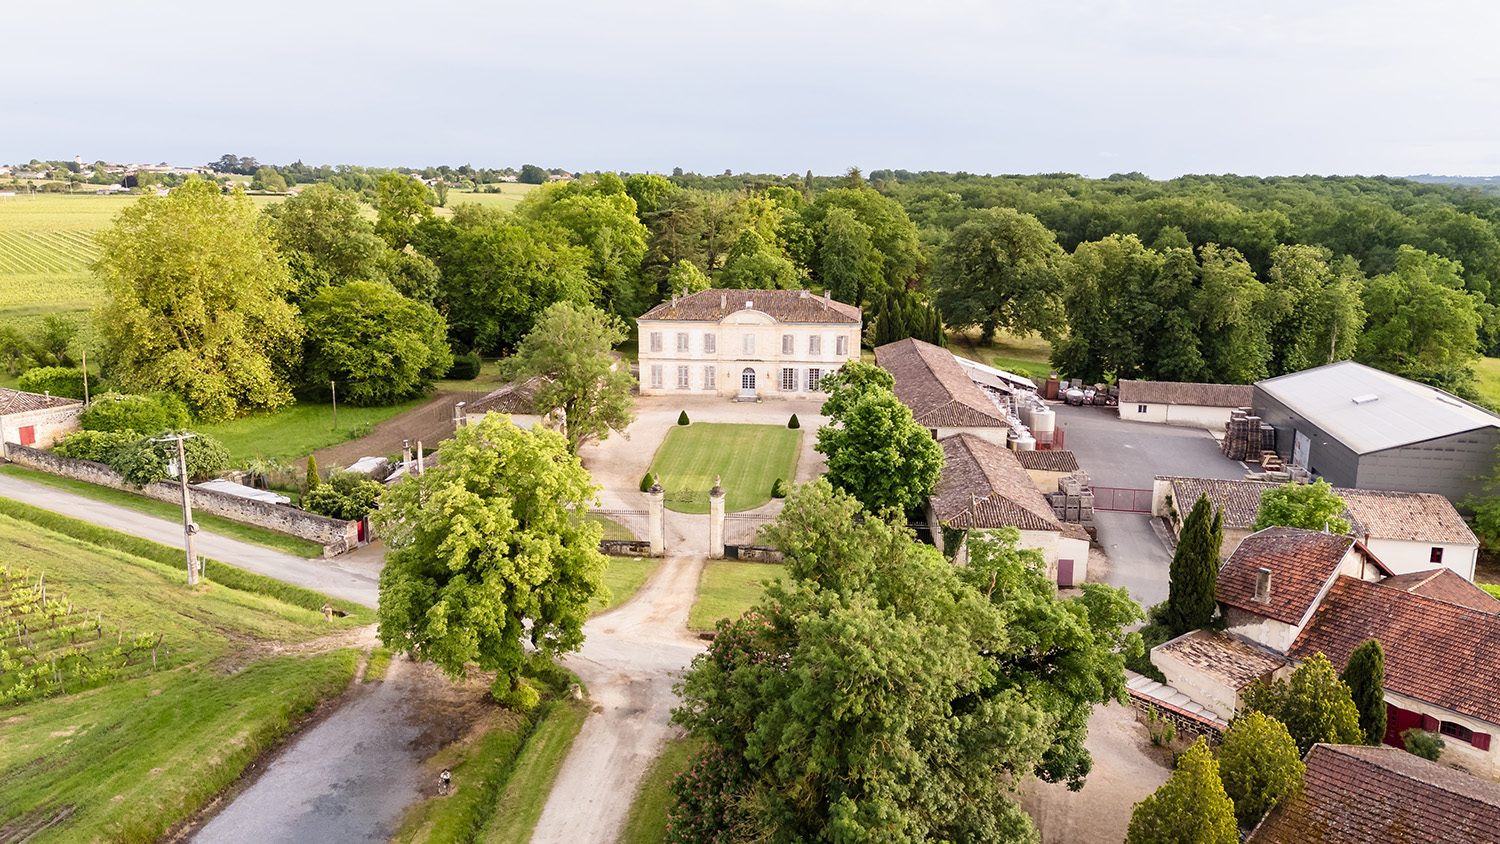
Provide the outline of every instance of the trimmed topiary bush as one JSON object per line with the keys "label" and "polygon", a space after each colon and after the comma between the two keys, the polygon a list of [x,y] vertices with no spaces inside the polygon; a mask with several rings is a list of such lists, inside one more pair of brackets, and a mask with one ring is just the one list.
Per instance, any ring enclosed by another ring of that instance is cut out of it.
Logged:
{"label": "trimmed topiary bush", "polygon": [[677,422],[678,426],[686,426],[690,424],[689,418],[685,410],[680,412]]}
{"label": "trimmed topiary bush", "polygon": [[472,380],[480,374],[482,367],[482,360],[476,352],[472,351],[463,355],[454,354],[452,365],[444,377],[449,380]]}
{"label": "trimmed topiary bush", "polygon": [[791,416],[787,424],[788,429],[800,429],[800,423],[796,414],[794,412]]}
{"label": "trimmed topiary bush", "polygon": [[81,369],[52,366],[31,368],[18,378],[17,389],[27,392],[49,394],[53,396],[82,399],[84,395],[84,375]]}
{"label": "trimmed topiary bush", "polygon": [[81,425],[85,431],[112,432],[133,432],[175,430],[186,428],[190,421],[188,410],[182,399],[172,394],[160,393],[138,395],[109,392],[94,398],[92,403],[80,416]]}
{"label": "trimmed topiary bush", "polygon": [[654,474],[648,471],[643,477],[640,483],[640,492],[649,492],[654,483]]}
{"label": "trimmed topiary bush", "polygon": [[786,497],[788,493],[788,486],[784,479],[778,477],[773,483],[771,489],[771,497],[777,499],[782,499]]}

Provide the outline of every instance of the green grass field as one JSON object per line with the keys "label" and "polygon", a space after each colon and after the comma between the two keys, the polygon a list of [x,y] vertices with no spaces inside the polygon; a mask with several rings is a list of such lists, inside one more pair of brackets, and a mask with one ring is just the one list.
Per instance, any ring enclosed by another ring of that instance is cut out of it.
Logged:
{"label": "green grass field", "polygon": [[253,415],[221,423],[196,426],[196,430],[219,439],[228,449],[234,462],[239,466],[256,457],[286,461],[300,460],[316,450],[339,444],[364,435],[376,424],[429,401],[432,396],[425,396],[394,405],[379,407],[353,407],[340,404],[337,411],[337,428],[333,427],[332,406],[327,404],[298,404],[274,413]]}
{"label": "green grass field", "polygon": [[[36,471],[14,465],[0,465],[0,474],[10,475],[151,515],[180,522],[182,511],[180,505],[148,498],[129,492]],[[310,541],[209,514],[194,512],[194,519],[203,529],[248,542],[262,545],[306,558],[318,558],[322,556],[322,546]]]}
{"label": "green grass field", "polygon": [[989,346],[979,346],[977,332],[950,333],[948,337],[949,349],[957,355],[981,362],[1010,372],[1037,380],[1045,380],[1052,371],[1050,361],[1051,345],[1046,339],[1035,335],[1020,337],[1001,331],[996,334]]}
{"label": "green grass field", "polygon": [[782,573],[782,566],[762,563],[710,560],[704,565],[695,602],[690,612],[687,627],[692,630],[712,630],[720,619],[737,619],[760,599],[766,582],[779,578]]}
{"label": "green grass field", "polygon": [[1481,398],[1491,406],[1500,407],[1500,358],[1492,357],[1482,357],[1475,366],[1475,386]]}
{"label": "green grass field", "polygon": [[[179,568],[80,539],[91,526],[48,515],[40,521],[20,521],[34,509],[0,501],[0,545],[8,549],[4,565],[33,579],[44,572],[49,601],[63,599],[97,618],[107,638],[161,637],[154,670],[147,651],[136,652],[133,666],[98,687],[0,707],[5,739],[0,742],[0,840],[153,842],[233,782],[250,763],[285,736],[301,715],[346,688],[355,671],[357,652],[331,644],[321,647],[311,640],[369,621],[355,616],[326,623],[318,611],[251,588],[239,589],[217,581],[190,591]],[[303,655],[272,656],[273,647],[301,648]]]}
{"label": "green grass field", "polygon": [[475,204],[487,207],[497,207],[507,210],[513,209],[526,195],[540,186],[516,183],[501,183],[499,193],[477,193],[464,191],[450,190],[447,197],[446,206],[436,210],[440,214],[451,214],[451,208],[461,204]]}
{"label": "green grass field", "polygon": [[668,818],[672,803],[671,784],[676,777],[687,769],[702,745],[700,741],[689,738],[677,738],[669,741],[644,776],[620,839],[620,844],[658,844],[666,839]]}
{"label": "green grass field", "polygon": [[621,605],[636,593],[658,566],[659,560],[652,558],[609,557],[603,579],[611,594],[609,600],[596,600],[595,613],[600,613]]}
{"label": "green grass field", "polygon": [[650,471],[659,474],[666,496],[666,506],[673,511],[687,513],[708,513],[708,494],[716,476],[720,476],[726,493],[726,510],[731,513],[751,509],[769,502],[772,483],[780,477],[790,484],[794,479],[799,452],[801,431],[773,425],[697,423],[672,427],[656,454]]}

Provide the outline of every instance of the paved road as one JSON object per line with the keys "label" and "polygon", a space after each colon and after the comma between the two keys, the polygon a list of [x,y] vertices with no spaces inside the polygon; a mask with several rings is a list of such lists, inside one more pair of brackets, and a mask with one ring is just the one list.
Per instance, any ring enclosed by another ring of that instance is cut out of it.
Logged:
{"label": "paved road", "polygon": [[[378,578],[383,559],[379,555],[359,554],[329,560],[307,559],[203,530],[195,536],[198,555],[374,608],[378,598]],[[99,525],[175,547],[182,547],[182,522],[160,518],[13,476],[0,475],[0,495]],[[212,578],[211,564],[207,573]]]}
{"label": "paved road", "polygon": [[[1207,430],[1119,420],[1115,408],[1057,406],[1059,426],[1065,430],[1065,443],[1098,486],[1150,489],[1156,475],[1233,479],[1244,478],[1244,465],[1224,457]],[[1166,599],[1168,591],[1168,573],[1171,557],[1151,527],[1149,516],[1131,513],[1095,511],[1099,544],[1111,561],[1106,583],[1127,588],[1135,599],[1147,607]]]}

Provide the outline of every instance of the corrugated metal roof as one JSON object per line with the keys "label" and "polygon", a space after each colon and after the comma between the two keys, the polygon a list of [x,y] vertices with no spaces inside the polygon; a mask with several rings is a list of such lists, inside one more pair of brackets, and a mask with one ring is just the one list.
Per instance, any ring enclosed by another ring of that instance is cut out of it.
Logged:
{"label": "corrugated metal roof", "polygon": [[1500,417],[1443,391],[1351,361],[1343,361],[1259,382],[1256,386],[1360,455],[1488,427],[1500,427]]}

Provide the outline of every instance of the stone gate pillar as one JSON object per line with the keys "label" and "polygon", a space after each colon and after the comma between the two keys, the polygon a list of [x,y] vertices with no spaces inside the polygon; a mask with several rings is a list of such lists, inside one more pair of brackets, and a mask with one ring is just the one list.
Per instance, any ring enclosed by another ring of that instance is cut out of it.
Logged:
{"label": "stone gate pillar", "polygon": [[720,483],[720,478],[716,476],[715,483],[709,494],[710,507],[709,534],[709,558],[714,559],[723,559],[725,552],[724,526],[725,522],[725,492]]}
{"label": "stone gate pillar", "polygon": [[653,483],[648,492],[648,537],[652,556],[661,556],[665,555],[664,530],[664,492],[658,478],[653,478]]}

